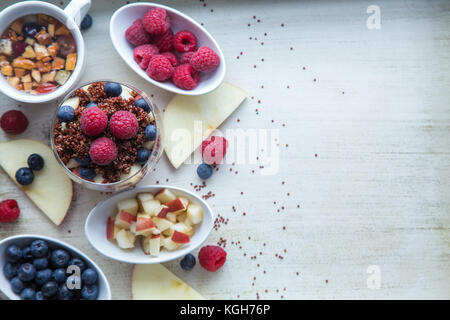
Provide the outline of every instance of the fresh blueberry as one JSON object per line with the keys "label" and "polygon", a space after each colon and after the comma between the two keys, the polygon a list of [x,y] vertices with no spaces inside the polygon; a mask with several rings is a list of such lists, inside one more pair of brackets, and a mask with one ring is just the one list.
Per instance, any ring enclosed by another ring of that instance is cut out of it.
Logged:
{"label": "fresh blueberry", "polygon": [[43,291],[37,291],[39,292],[36,292],[35,296],[35,300],[46,300],[46,296],[45,298],[42,292]]}
{"label": "fresh blueberry", "polygon": [[151,124],[146,126],[145,131],[146,140],[149,141],[154,141],[156,138],[157,133],[156,126]]}
{"label": "fresh blueberry", "polygon": [[22,252],[20,248],[16,245],[11,245],[7,247],[6,252],[6,257],[7,261],[11,262],[15,262],[19,261],[22,257]]}
{"label": "fresh blueberry", "polygon": [[16,276],[17,274],[17,266],[9,262],[5,264],[3,268],[3,271],[6,278],[10,279]]}
{"label": "fresh blueberry", "polygon": [[50,269],[43,269],[45,270],[41,270],[37,271],[36,276],[34,281],[38,286],[42,286],[42,285],[52,279],[52,270]]}
{"label": "fresh blueberry", "polygon": [[47,243],[43,240],[36,240],[31,243],[31,252],[34,257],[39,258],[44,257],[48,254],[49,248]]}
{"label": "fresh blueberry", "polygon": [[57,296],[58,300],[71,300],[73,297],[73,292],[67,288],[68,287],[64,284],[61,284],[58,289],[57,292]]}
{"label": "fresh blueberry", "polygon": [[21,281],[26,282],[31,281],[35,278],[36,272],[36,270],[32,263],[25,263],[21,265],[20,265],[18,269],[18,277]]}
{"label": "fresh blueberry", "polygon": [[105,92],[108,97],[116,97],[121,95],[122,91],[122,87],[119,83],[113,82],[106,82],[104,89]]}
{"label": "fresh blueberry", "polygon": [[35,298],[35,291],[33,289],[29,288],[25,288],[20,294],[21,300],[34,300]]}
{"label": "fresh blueberry", "polygon": [[70,255],[64,250],[60,249],[58,249],[52,252],[51,261],[52,261],[54,266],[58,268],[64,268],[68,266],[68,263],[70,259]]}
{"label": "fresh blueberry", "polygon": [[29,246],[27,246],[22,249],[22,258],[26,260],[29,260],[33,258],[33,256],[31,252],[31,247]]}
{"label": "fresh blueberry", "polygon": [[88,268],[89,269],[85,269],[82,273],[81,278],[83,284],[90,285],[95,284],[97,281],[98,276],[96,272],[92,269]]}
{"label": "fresh blueberry", "polygon": [[34,179],[34,175],[31,169],[27,167],[23,167],[18,170],[17,171],[15,175],[16,180],[19,184],[24,185],[28,185],[32,183]]}
{"label": "fresh blueberry", "polygon": [[197,172],[198,176],[202,179],[207,179],[212,176],[213,171],[212,167],[210,165],[203,163],[197,167]]}
{"label": "fresh blueberry", "polygon": [[85,107],[86,109],[92,107],[96,107],[99,105],[97,103],[93,102],[89,102]]}
{"label": "fresh blueberry", "polygon": [[17,277],[15,277],[10,281],[11,285],[11,288],[14,293],[18,294],[24,289],[24,285],[22,281]]}
{"label": "fresh blueberry", "polygon": [[41,257],[43,258],[37,258],[33,260],[33,264],[37,271],[38,270],[42,270],[46,268],[47,268],[48,264],[48,259],[45,257]]}
{"label": "fresh blueberry", "polygon": [[81,294],[82,298],[89,300],[96,300],[98,297],[99,292],[98,287],[97,285],[85,285],[82,287]]}
{"label": "fresh blueberry", "polygon": [[78,158],[80,157],[75,158],[75,159],[80,166],[86,166],[90,164],[91,160],[91,159],[89,156],[85,158]]}
{"label": "fresh blueberry", "polygon": [[80,29],[82,30],[86,30],[90,28],[92,25],[93,21],[92,17],[88,14],[87,14],[82,21],[80,25]]}
{"label": "fresh blueberry", "polygon": [[44,159],[38,154],[31,154],[28,158],[27,163],[30,169],[34,171],[38,171],[42,169],[44,166]]}
{"label": "fresh blueberry", "polygon": [[42,285],[41,290],[44,296],[46,297],[50,297],[56,294],[58,290],[58,284],[54,281],[49,281]]}
{"label": "fresh blueberry", "polygon": [[80,176],[84,179],[89,180],[93,179],[96,175],[94,169],[87,167],[79,167],[78,172]]}
{"label": "fresh blueberry", "polygon": [[70,122],[74,120],[74,109],[70,106],[64,105],[60,107],[57,113],[57,115],[58,119],[62,122]]}
{"label": "fresh blueberry", "polygon": [[189,271],[193,269],[196,264],[196,260],[194,256],[191,254],[187,254],[180,262],[180,264],[181,268],[187,271]]}
{"label": "fresh blueberry", "polygon": [[78,266],[80,270],[80,272],[83,272],[85,270],[86,266],[85,264],[81,259],[77,258],[74,258],[69,261],[69,266],[74,265]]}
{"label": "fresh blueberry", "polygon": [[65,282],[67,277],[66,274],[66,270],[63,268],[58,268],[53,271],[52,277],[56,282],[61,283]]}
{"label": "fresh blueberry", "polygon": [[140,98],[134,102],[134,105],[137,107],[141,108],[148,113],[151,111],[151,110],[148,104],[144,98]]}
{"label": "fresh blueberry", "polygon": [[137,155],[136,160],[139,164],[144,165],[147,161],[150,155],[150,151],[147,149],[142,147],[137,150]]}
{"label": "fresh blueberry", "polygon": [[39,25],[37,23],[33,22],[29,22],[24,25],[22,29],[22,33],[27,37],[29,37],[34,38],[34,37],[41,29]]}

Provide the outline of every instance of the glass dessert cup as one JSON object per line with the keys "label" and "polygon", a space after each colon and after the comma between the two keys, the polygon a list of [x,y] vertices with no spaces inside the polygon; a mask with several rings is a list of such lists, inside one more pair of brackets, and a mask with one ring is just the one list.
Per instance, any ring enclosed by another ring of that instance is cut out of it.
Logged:
{"label": "glass dessert cup", "polygon": [[[155,168],[162,154],[163,149],[161,142],[162,123],[160,111],[151,101],[146,93],[128,84],[126,84],[120,81],[104,80],[97,80],[85,84],[73,90],[66,95],[57,106],[53,119],[50,136],[51,142],[51,148],[58,162],[70,178],[75,182],[82,185],[83,187],[94,190],[106,192],[116,192],[130,188],[134,186],[142,180],[146,175],[149,172]],[[66,165],[60,157],[56,148],[55,141],[54,128],[59,122],[57,114],[59,109],[69,98],[73,97],[75,92],[79,89],[84,89],[97,82],[114,82],[120,84],[124,88],[128,89],[135,92],[146,101],[153,115],[154,120],[154,124],[156,127],[156,137],[150,151],[150,155],[147,161],[139,170],[131,171],[118,181],[109,183],[100,183],[82,178],[76,174],[68,167],[69,163]]]}

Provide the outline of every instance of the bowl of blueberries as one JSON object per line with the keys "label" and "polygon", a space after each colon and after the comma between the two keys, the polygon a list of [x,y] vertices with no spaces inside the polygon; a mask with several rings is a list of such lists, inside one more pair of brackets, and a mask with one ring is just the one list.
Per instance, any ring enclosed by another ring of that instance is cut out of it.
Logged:
{"label": "bowl of blueberries", "polygon": [[94,262],[81,252],[68,244],[55,239],[39,235],[19,235],[0,240],[0,263],[2,271],[0,273],[0,289],[10,300],[111,300],[111,291],[106,276]]}

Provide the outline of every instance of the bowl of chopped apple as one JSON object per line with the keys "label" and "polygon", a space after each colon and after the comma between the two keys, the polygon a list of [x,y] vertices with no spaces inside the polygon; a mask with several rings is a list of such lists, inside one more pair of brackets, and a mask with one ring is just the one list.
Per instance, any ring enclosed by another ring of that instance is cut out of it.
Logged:
{"label": "bowl of chopped apple", "polygon": [[154,185],[141,187],[119,193],[101,202],[90,212],[85,225],[85,233],[88,240],[95,249],[102,254],[112,259],[127,263],[138,264],[149,264],[166,262],[179,258],[196,249],[206,240],[212,229],[214,220],[212,210],[204,200],[191,192],[181,188],[169,186]]}

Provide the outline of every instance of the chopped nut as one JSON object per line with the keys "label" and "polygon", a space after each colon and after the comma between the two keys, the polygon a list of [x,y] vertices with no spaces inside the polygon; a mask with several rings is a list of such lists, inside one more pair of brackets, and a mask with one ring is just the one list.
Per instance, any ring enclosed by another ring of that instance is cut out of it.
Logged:
{"label": "chopped nut", "polygon": [[29,70],[33,69],[35,65],[34,62],[28,59],[21,57],[17,57],[17,58],[13,60],[12,65],[13,67],[22,68],[28,70]]}
{"label": "chopped nut", "polygon": [[77,55],[76,53],[72,53],[67,55],[66,66],[66,70],[74,70],[75,68],[76,63],[77,59]]}
{"label": "chopped nut", "polygon": [[55,34],[55,25],[53,24],[49,24],[48,27],[48,31],[52,38]]}
{"label": "chopped nut", "polygon": [[58,84],[63,85],[67,81],[70,76],[71,72],[63,70],[59,70],[56,75],[55,80]]}
{"label": "chopped nut", "polygon": [[50,56],[55,57],[56,57],[57,53],[59,49],[58,43],[55,42],[53,43],[49,46],[47,47],[48,53],[49,51]]}
{"label": "chopped nut", "polygon": [[51,82],[55,81],[56,71],[50,71],[52,72],[44,73],[42,76],[42,82],[46,83],[47,82]]}
{"label": "chopped nut", "polygon": [[24,90],[26,91],[30,91],[32,88],[32,83],[30,82],[26,82],[22,83],[24,84]]}
{"label": "chopped nut", "polygon": [[10,85],[14,87],[17,87],[18,83],[19,85],[20,79],[16,77],[9,77],[7,80]]}
{"label": "chopped nut", "polygon": [[[39,70],[35,69],[33,69],[31,74],[33,79],[38,83],[41,81],[41,74]],[[33,85],[34,87],[34,84]]]}
{"label": "chopped nut", "polygon": [[55,35],[69,35],[70,33],[70,31],[63,25],[62,25],[55,31]]}
{"label": "chopped nut", "polygon": [[12,41],[8,39],[0,39],[0,53],[2,53],[9,56],[10,55],[12,55]]}
{"label": "chopped nut", "polygon": [[20,78],[24,76],[26,72],[24,69],[20,68],[14,68],[14,70],[15,76]]}
{"label": "chopped nut", "polygon": [[13,68],[8,64],[7,66],[6,64],[1,67],[1,73],[6,76],[12,76],[13,74]]}
{"label": "chopped nut", "polygon": [[39,60],[41,60],[46,57],[50,55],[47,49],[44,45],[41,45],[37,43],[35,43],[34,48],[36,54],[36,58]]}
{"label": "chopped nut", "polygon": [[47,72],[51,71],[51,64],[48,62],[38,61],[37,63],[36,61],[35,67],[41,72]]}
{"label": "chopped nut", "polygon": [[31,85],[32,80],[30,74],[26,74],[26,75],[21,77],[21,82],[26,83],[30,83],[30,87]]}
{"label": "chopped nut", "polygon": [[65,60],[59,57],[55,57],[52,63],[52,70],[57,70],[64,69],[65,64]]}
{"label": "chopped nut", "polygon": [[23,54],[21,55],[25,58],[35,58],[36,56],[36,55],[34,51],[32,46],[30,45],[28,46],[27,46]]}

